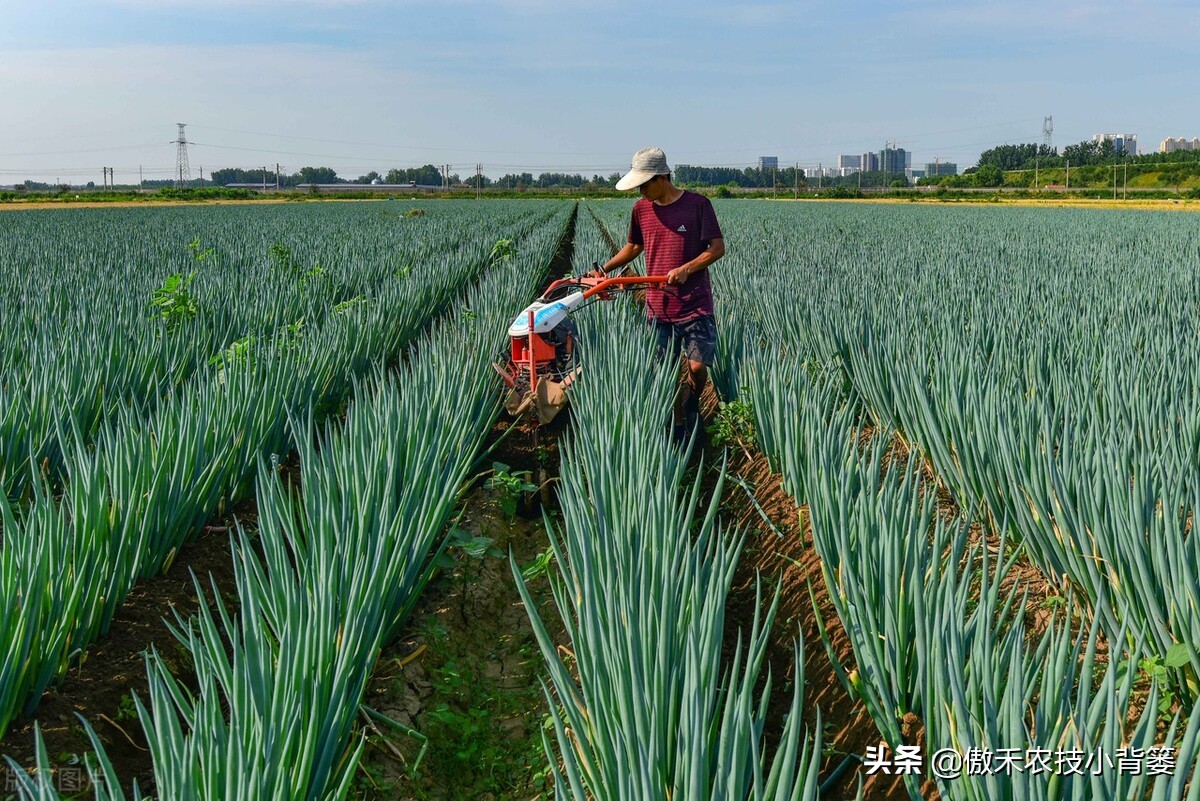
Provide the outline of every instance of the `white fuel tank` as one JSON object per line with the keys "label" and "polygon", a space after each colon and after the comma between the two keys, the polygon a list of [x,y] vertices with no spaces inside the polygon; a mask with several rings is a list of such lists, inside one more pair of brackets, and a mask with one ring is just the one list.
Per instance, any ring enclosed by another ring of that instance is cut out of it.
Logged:
{"label": "white fuel tank", "polygon": [[507,333],[511,337],[529,336],[529,315],[532,310],[534,318],[534,333],[543,334],[554,329],[566,319],[572,310],[582,302],[583,292],[575,292],[559,300],[547,303],[538,301],[531,304],[519,314],[515,318]]}

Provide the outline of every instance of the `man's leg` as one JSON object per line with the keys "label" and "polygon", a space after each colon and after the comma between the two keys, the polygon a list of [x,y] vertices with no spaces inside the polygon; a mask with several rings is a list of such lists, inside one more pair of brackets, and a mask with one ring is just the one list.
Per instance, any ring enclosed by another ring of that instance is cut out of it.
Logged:
{"label": "man's leg", "polygon": [[699,423],[699,403],[702,392],[708,379],[707,372],[715,354],[717,337],[715,322],[712,317],[701,317],[686,323],[685,362],[685,380],[680,391],[680,402],[679,406],[684,424],[690,429]]}
{"label": "man's leg", "polygon": [[684,380],[679,392],[678,416],[689,429],[697,424],[699,419],[699,401],[704,387],[707,381],[707,367],[703,362],[687,359],[686,363]]}
{"label": "man's leg", "polygon": [[[683,331],[673,324],[655,320],[654,325],[657,339],[656,360],[661,362],[665,359],[669,359],[678,363],[686,345]],[[672,426],[676,439],[682,439],[686,417],[683,405],[683,389],[676,390],[672,411]],[[685,364],[689,361],[684,359]]]}

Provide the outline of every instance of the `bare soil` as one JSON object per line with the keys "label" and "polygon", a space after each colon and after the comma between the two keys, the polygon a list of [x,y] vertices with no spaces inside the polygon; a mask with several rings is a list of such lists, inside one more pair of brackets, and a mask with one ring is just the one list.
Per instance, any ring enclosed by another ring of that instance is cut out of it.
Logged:
{"label": "bare soil", "polygon": [[[812,544],[811,527],[806,508],[801,506],[782,488],[779,475],[772,473],[765,457],[757,452],[729,448],[729,472],[741,482],[726,481],[722,504],[723,517],[744,531],[744,546],[727,607],[725,644],[729,652],[737,641],[738,630],[748,632],[758,605],[757,586],[762,585],[761,612],[766,612],[778,587],[780,601],[766,656],[773,683],[766,730],[769,738],[778,737],[790,705],[795,676],[794,642],[799,632],[804,646],[804,716],[810,733],[821,725],[823,742],[820,776],[823,782],[838,774],[826,793],[828,798],[854,798],[862,770],[858,761],[868,746],[880,744],[881,736],[862,704],[845,690],[821,641],[820,628],[824,627],[840,663],[853,665],[852,650],[830,598],[821,570],[821,561]],[[864,776],[864,798],[874,801],[909,798],[902,783],[893,776]],[[704,416],[711,419],[716,413],[717,399],[710,384],[701,402]],[[720,450],[706,442],[706,462],[720,461]],[[774,750],[776,743],[772,738],[767,746]]]}
{"label": "bare soil", "polygon": [[[354,797],[368,801],[391,799],[541,799],[552,784],[541,742],[541,730],[549,710],[540,681],[545,678],[544,663],[510,566],[509,554],[520,568],[530,567],[550,546],[542,512],[555,517],[551,493],[527,493],[511,518],[503,511],[504,493],[489,487],[481,474],[465,500],[455,525],[472,536],[489,538],[491,552],[473,556],[459,550],[427,589],[403,634],[382,652],[364,702],[389,720],[368,725],[368,747],[355,782]],[[505,437],[510,421],[503,419],[494,426],[488,442],[504,439],[481,467],[484,472],[494,461],[508,466],[508,473],[536,479],[540,460],[557,465],[557,441],[569,418],[569,411],[539,431],[540,454],[534,446],[533,426],[524,419]],[[528,578],[529,587],[553,640],[561,645],[567,641],[551,596],[545,572]]]}

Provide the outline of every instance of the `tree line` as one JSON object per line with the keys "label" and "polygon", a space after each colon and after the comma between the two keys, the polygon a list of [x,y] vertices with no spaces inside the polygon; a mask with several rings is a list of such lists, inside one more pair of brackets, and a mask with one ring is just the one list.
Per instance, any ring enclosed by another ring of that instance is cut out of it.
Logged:
{"label": "tree line", "polygon": [[1037,143],[1007,144],[984,150],[980,155],[977,164],[958,176],[930,177],[917,182],[924,185],[937,185],[950,188],[1016,186],[1033,187],[1036,175],[1041,174],[1040,183],[1045,184],[1048,179],[1060,183],[1065,180],[1068,167],[1072,185],[1095,184],[1110,180],[1114,166],[1123,166],[1123,180],[1129,176],[1149,172],[1157,173],[1161,182],[1178,187],[1189,178],[1200,174],[1200,151],[1178,151],[1171,153],[1147,153],[1134,156],[1120,152],[1112,140],[1087,140],[1063,147],[1062,151]]}
{"label": "tree line", "polygon": [[[1006,144],[983,150],[975,166],[956,176],[932,176],[918,180],[918,184],[954,187],[990,187],[1014,183],[1006,173],[1062,168],[1081,169],[1126,164],[1132,166],[1168,165],[1160,168],[1168,182],[1200,170],[1200,151],[1183,151],[1127,156],[1116,149],[1112,140],[1095,141],[1085,140],[1059,150],[1039,143]],[[535,175],[529,172],[509,173],[495,179],[482,175],[444,174],[437,165],[427,164],[419,167],[393,168],[384,173],[372,171],[354,178],[342,178],[330,167],[304,167],[294,173],[277,175],[269,170],[226,168],[211,172],[212,185],[252,184],[290,188],[311,184],[365,183],[408,184],[522,191],[526,189],[611,189],[622,175],[618,172],[588,177],[577,173],[545,172]],[[675,184],[686,187],[724,187],[749,189],[828,188],[870,188],[908,186],[908,181],[902,173],[862,172],[836,177],[808,178],[801,167],[792,166],[773,169],[699,166],[684,164],[675,166],[673,177]]]}
{"label": "tree line", "polygon": [[[606,176],[594,175],[589,178],[579,174],[544,172],[536,176],[528,172],[506,174],[497,179],[482,175],[461,176],[458,172],[450,172],[446,177],[436,165],[428,164],[420,167],[390,169],[385,173],[372,171],[354,178],[342,178],[330,167],[304,167],[292,174],[279,174],[278,185],[283,188],[292,188],[312,184],[369,184],[373,183],[394,184],[415,184],[419,186],[442,186],[480,188],[504,188],[516,190],[531,188],[610,188],[620,179],[620,172]],[[254,184],[275,187],[277,178],[271,170],[226,168],[211,172],[211,183],[222,186],[237,184]]]}
{"label": "tree line", "polygon": [[977,169],[991,164],[1003,171],[1030,170],[1041,168],[1098,166],[1120,164],[1138,165],[1167,163],[1182,164],[1200,163],[1200,151],[1178,151],[1171,153],[1146,153],[1134,156],[1127,155],[1118,150],[1112,140],[1107,139],[1099,142],[1088,140],[1064,147],[1061,153],[1042,144],[1003,145],[983,151],[979,157]]}

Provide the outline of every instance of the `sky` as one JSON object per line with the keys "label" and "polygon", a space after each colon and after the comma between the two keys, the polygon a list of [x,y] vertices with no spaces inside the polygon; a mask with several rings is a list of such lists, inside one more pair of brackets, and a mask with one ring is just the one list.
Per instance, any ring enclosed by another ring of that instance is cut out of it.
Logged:
{"label": "sky", "polygon": [[100,184],[107,166],[118,184],[174,177],[179,123],[185,123],[192,177],[220,168],[331,166],[343,178],[426,164],[448,164],[461,176],[484,174],[559,172],[606,175],[627,170],[632,151],[651,144],[664,148],[670,163],[746,168],[774,155],[782,165],[834,166],[839,155],[878,151],[890,142],[911,152],[914,167],[936,159],[970,167],[987,147],[1042,141],[1044,118],[1053,117],[1053,143],[1060,148],[1102,133],[1134,133],[1141,152],[1154,151],[1165,136],[1200,137],[1196,50],[1200,5],[1196,0],[865,0],[770,2],[571,0],[0,0],[0,186],[28,180]]}

